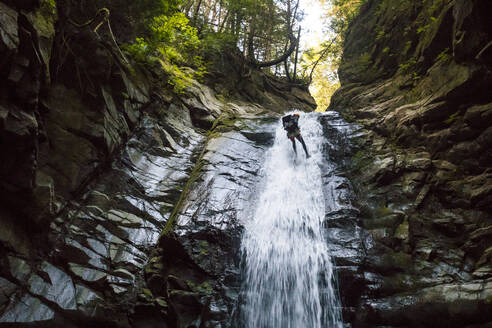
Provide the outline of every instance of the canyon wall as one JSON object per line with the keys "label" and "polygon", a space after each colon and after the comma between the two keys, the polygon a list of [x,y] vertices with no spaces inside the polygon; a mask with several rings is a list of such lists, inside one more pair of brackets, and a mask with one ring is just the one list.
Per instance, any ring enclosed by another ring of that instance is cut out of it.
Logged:
{"label": "canyon wall", "polygon": [[[222,152],[237,150],[222,133],[235,130],[234,123],[239,117],[275,111],[281,112],[293,107],[311,111],[316,105],[308,93],[250,67],[239,67],[239,59],[232,54],[221,56],[221,65],[210,68],[207,85],[194,80],[183,92],[176,92],[157,81],[155,72],[132,63],[115,42],[106,23],[94,33],[94,25],[82,26],[72,22],[84,22],[95,14],[89,5],[82,12],[77,1],[0,1],[0,183],[0,327],[214,327],[228,321],[234,296],[227,294],[224,286],[236,286],[237,255],[232,250],[238,247],[238,227],[205,227],[200,222],[186,223],[176,219],[195,180],[214,168],[214,159],[232,170],[242,154],[236,152],[228,164],[218,160],[215,148],[220,143]],[[109,16],[117,37],[128,27]],[[245,151],[255,150],[254,142],[236,132],[235,138],[243,138]],[[232,232],[222,239],[221,229],[228,229]],[[268,139],[257,143],[264,148]],[[230,274],[220,271],[230,267]],[[218,216],[230,213],[224,209]]]}
{"label": "canyon wall", "polygon": [[489,309],[492,301],[492,92],[492,40],[489,20],[492,8],[487,1],[438,0],[414,1],[368,0],[349,27],[339,73],[341,87],[334,95],[330,108],[339,111],[348,120],[360,125],[361,133],[341,156],[358,198],[357,229],[352,230],[356,238],[352,241],[353,257],[340,259],[340,288],[345,308],[345,319],[352,322],[354,327],[390,326],[407,327],[488,327],[492,321]]}

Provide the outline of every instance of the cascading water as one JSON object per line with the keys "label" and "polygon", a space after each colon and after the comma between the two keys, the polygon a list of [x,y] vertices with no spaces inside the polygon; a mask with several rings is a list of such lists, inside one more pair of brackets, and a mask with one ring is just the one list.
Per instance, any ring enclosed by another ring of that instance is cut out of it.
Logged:
{"label": "cascading water", "polygon": [[311,155],[311,159],[306,159],[302,148],[298,142],[298,155],[295,161],[291,143],[287,138],[281,124],[277,127],[274,145],[268,152],[265,167],[265,186],[259,197],[254,215],[246,224],[241,248],[245,258],[245,278],[243,290],[243,304],[241,308],[242,325],[249,328],[338,328],[343,327],[339,300],[334,285],[333,270],[327,245],[322,230],[325,208],[319,164],[323,161],[321,149],[323,140],[322,129],[316,113],[302,114],[299,125]]}

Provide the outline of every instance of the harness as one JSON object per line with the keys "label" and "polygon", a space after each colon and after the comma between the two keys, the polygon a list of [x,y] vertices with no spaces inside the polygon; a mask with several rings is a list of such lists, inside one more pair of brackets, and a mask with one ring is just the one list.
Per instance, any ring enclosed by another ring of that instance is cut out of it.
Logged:
{"label": "harness", "polygon": [[288,115],[283,117],[282,119],[283,127],[287,132],[287,136],[292,140],[296,137],[300,135],[300,130],[298,124],[299,116],[295,114],[293,115]]}

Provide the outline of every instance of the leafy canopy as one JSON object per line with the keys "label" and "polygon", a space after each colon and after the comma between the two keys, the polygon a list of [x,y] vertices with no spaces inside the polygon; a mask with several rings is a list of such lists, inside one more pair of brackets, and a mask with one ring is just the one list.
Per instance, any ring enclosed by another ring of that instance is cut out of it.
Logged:
{"label": "leafy canopy", "polygon": [[348,27],[352,21],[358,14],[361,7],[367,0],[318,0],[324,9],[323,18],[327,27],[325,32],[326,40],[319,45],[305,51],[301,61],[301,66],[306,74],[312,70],[310,77],[311,82],[310,89],[318,105],[317,110],[324,111],[328,106],[332,95],[340,85],[337,76],[337,70],[340,64],[346,34]]}
{"label": "leafy canopy", "polygon": [[147,9],[149,13],[176,11],[171,14],[161,14],[153,17],[149,20],[147,28],[148,29],[147,36],[137,38],[135,43],[124,46],[125,50],[136,60],[142,64],[154,67],[157,66],[161,68],[167,77],[167,82],[174,87],[175,90],[179,92],[190,84],[192,79],[201,77],[205,71],[205,66],[202,58],[198,55],[201,43],[198,37],[196,28],[189,25],[189,21],[183,13],[177,12],[175,8],[165,1],[153,2],[148,0],[146,1],[154,3],[155,7]]}

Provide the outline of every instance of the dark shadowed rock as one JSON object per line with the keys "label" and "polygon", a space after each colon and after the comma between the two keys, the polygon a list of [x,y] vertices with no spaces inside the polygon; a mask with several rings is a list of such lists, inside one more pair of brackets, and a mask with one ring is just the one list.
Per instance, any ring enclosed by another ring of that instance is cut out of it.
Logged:
{"label": "dark shadowed rock", "polygon": [[[355,148],[346,160],[348,173],[357,195],[361,224],[359,238],[363,246],[359,261],[351,264],[352,270],[341,270],[341,291],[348,320],[356,327],[443,327],[488,326],[492,320],[485,309],[490,299],[489,249],[492,244],[486,232],[491,221],[490,140],[490,66],[481,56],[487,57],[491,34],[486,22],[491,10],[481,1],[436,1],[432,3],[404,1],[397,6],[388,5],[390,1],[370,0],[362,8],[360,14],[349,27],[339,74],[342,86],[333,96],[331,107],[364,127],[364,134],[355,139]],[[358,288],[352,288],[351,281],[357,282]]]}

